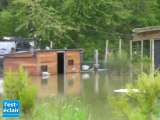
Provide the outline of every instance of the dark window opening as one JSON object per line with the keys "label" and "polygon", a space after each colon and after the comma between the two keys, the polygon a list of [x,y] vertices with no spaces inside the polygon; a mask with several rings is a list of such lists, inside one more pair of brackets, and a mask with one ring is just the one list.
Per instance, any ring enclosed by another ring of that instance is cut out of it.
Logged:
{"label": "dark window opening", "polygon": [[30,43],[28,41],[24,41],[22,42],[18,42],[16,47],[16,51],[27,50],[29,50],[31,47]]}
{"label": "dark window opening", "polygon": [[58,53],[57,60],[58,62],[57,67],[58,71],[57,69],[58,73],[63,74],[64,72],[64,53]]}
{"label": "dark window opening", "polygon": [[74,65],[74,60],[72,59],[73,60],[68,60],[68,65],[70,66]]}
{"label": "dark window opening", "polygon": [[154,60],[155,68],[158,69],[160,68],[160,51],[159,53],[160,49],[160,46],[159,48],[160,44],[160,40],[155,40],[154,43],[154,47],[155,45],[154,50]]}
{"label": "dark window opening", "polygon": [[42,65],[41,68],[41,72],[47,72],[48,70],[48,69],[47,65]]}

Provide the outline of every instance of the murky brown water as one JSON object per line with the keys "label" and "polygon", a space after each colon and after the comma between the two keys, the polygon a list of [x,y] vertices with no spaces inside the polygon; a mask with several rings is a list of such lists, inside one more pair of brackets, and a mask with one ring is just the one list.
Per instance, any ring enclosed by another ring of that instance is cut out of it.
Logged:
{"label": "murky brown water", "polygon": [[53,75],[47,78],[37,77],[32,77],[31,81],[37,88],[38,97],[41,98],[46,98],[51,96],[62,95],[66,97],[70,96],[75,97],[77,96],[82,98],[91,113],[91,119],[94,120],[119,120],[120,118],[115,116],[113,113],[113,107],[111,103],[111,99],[110,98],[115,94],[112,90],[124,88],[125,84],[130,80],[130,76],[125,76],[127,75],[122,76],[116,75],[111,75],[106,72],[108,71],[100,71],[102,72],[95,73],[91,72],[75,73],[63,75]]}

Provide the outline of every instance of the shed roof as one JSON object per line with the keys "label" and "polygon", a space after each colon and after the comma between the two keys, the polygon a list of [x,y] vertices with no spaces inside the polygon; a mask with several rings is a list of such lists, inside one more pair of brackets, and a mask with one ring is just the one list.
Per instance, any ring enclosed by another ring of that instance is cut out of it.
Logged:
{"label": "shed roof", "polygon": [[134,41],[147,40],[151,40],[160,39],[160,25],[156,26],[152,26],[140,28],[133,29],[132,32],[133,32],[132,35],[133,38],[131,39]]}
{"label": "shed roof", "polygon": [[[28,57],[29,56],[30,57],[34,55],[32,51],[21,51],[13,53],[4,54],[4,57],[14,57],[12,56],[17,57]],[[67,51],[79,51],[83,52],[83,49],[56,49],[42,50],[35,50],[37,49],[34,50],[35,54],[38,52],[49,52],[54,51],[58,52]],[[17,55],[19,56],[16,56]]]}
{"label": "shed roof", "polygon": [[154,31],[160,30],[160,25],[156,26],[152,26],[140,28],[133,29],[132,32],[135,33],[149,32]]}

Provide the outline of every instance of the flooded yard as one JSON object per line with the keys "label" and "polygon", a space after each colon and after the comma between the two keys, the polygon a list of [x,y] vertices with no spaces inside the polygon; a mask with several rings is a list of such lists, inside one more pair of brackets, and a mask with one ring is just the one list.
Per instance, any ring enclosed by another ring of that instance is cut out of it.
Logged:
{"label": "flooded yard", "polygon": [[116,94],[118,94],[119,93],[114,93],[113,90],[124,88],[126,83],[130,81],[130,75],[123,75],[125,76],[119,75],[112,75],[107,72],[107,70],[103,71],[101,71],[96,73],[92,72],[88,72],[76,73],[61,75],[54,75],[47,77],[41,78],[43,77],[32,77],[31,79],[31,83],[35,85],[37,89],[38,98],[42,99],[51,97],[62,96],[66,98],[71,97],[76,97],[80,98],[88,109],[90,114],[91,120],[119,120],[120,118],[115,116],[113,112],[113,107],[111,98]]}

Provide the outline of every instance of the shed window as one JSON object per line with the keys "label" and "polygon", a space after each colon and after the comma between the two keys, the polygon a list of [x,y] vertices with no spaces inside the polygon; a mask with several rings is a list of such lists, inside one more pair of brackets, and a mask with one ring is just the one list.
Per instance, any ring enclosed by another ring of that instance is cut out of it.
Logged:
{"label": "shed window", "polygon": [[41,68],[41,72],[47,72],[48,68],[47,65],[42,65]]}
{"label": "shed window", "polygon": [[70,60],[68,60],[68,65],[70,66],[74,65],[74,60],[72,59]]}

